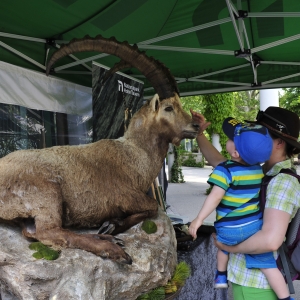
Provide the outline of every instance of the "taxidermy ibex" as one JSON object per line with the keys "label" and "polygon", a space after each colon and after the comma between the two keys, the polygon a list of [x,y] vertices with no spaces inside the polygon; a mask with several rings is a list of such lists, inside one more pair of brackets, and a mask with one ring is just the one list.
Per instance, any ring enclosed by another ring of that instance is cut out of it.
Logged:
{"label": "taxidermy ibex", "polygon": [[[10,154],[0,160],[0,219],[23,223],[27,220],[34,221],[35,226],[22,228],[24,236],[36,239],[55,248],[79,248],[93,253],[104,258],[108,258],[123,263],[131,264],[131,258],[122,248],[122,241],[112,236],[125,230],[147,218],[156,216],[158,207],[156,200],[146,195],[148,190],[160,171],[170,143],[178,145],[183,138],[195,138],[199,126],[192,123],[192,118],[182,109],[175,80],[166,67],[158,61],[147,56],[135,46],[130,46],[127,42],[121,43],[112,38],[108,39],[99,36],[95,38],[86,37],[80,40],[74,40],[54,53],[47,67],[47,75],[54,63],[61,58],[72,53],[84,51],[99,51],[118,56],[122,63],[112,68],[111,74],[124,66],[130,65],[138,69],[152,84],[157,94],[133,116],[124,137],[114,140],[105,139],[88,145],[72,146],[59,146],[38,150],[21,150]],[[78,234],[67,229],[67,227],[100,227],[103,223],[108,224],[110,234]]]}

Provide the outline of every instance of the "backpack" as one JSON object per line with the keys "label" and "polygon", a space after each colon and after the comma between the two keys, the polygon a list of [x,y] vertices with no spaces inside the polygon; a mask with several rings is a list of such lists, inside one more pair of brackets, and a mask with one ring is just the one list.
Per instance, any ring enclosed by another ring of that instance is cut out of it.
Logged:
{"label": "backpack", "polygon": [[[287,230],[286,235],[286,240],[278,250],[279,255],[277,261],[277,265],[279,269],[283,275],[289,287],[290,293],[293,294],[295,293],[292,281],[296,280],[300,280],[300,216],[300,210],[299,208],[296,214],[290,223]],[[260,206],[262,211],[264,210],[266,201],[266,195],[267,187],[269,183],[275,176],[267,176],[267,175],[263,178],[262,182],[260,194]],[[283,173],[288,174],[298,179],[300,184],[300,176],[296,174],[293,170],[289,169],[283,169],[278,173]]]}

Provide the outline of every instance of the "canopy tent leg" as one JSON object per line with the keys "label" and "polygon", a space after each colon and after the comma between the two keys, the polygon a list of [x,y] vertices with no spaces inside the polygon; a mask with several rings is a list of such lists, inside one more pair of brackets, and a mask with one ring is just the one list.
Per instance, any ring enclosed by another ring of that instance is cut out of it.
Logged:
{"label": "canopy tent leg", "polygon": [[260,97],[259,95],[260,103],[260,110],[264,111],[270,106],[280,107],[279,106],[279,93],[278,89],[263,89],[265,90],[260,90]]}

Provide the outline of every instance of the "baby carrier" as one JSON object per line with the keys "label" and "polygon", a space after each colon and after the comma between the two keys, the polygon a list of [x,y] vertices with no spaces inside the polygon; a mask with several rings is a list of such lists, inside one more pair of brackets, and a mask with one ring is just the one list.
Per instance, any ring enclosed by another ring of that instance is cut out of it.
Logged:
{"label": "baby carrier", "polygon": [[[300,209],[298,209],[297,213],[290,223],[287,230],[285,242],[281,246],[278,250],[279,255],[277,261],[277,265],[284,277],[287,283],[291,294],[295,293],[292,281],[295,280],[300,280],[300,221]],[[265,207],[267,186],[274,176],[264,176],[260,193],[260,200],[261,210],[263,211]],[[296,174],[293,170],[289,169],[282,169],[279,173],[285,173],[297,178],[300,184],[300,176]]]}

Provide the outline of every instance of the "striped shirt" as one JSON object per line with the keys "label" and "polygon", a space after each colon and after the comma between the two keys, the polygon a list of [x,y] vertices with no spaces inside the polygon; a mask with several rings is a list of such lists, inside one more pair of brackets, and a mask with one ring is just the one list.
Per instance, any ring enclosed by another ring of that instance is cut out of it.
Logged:
{"label": "striped shirt", "polygon": [[262,214],[259,208],[259,194],[262,178],[264,177],[261,165],[246,165],[230,160],[228,160],[220,164],[215,168],[208,181],[208,183],[219,186],[226,191],[220,203],[216,209],[216,218],[215,227],[232,226],[248,223],[262,218]]}
{"label": "striped shirt", "polygon": [[[300,206],[300,187],[297,179],[287,174],[282,173],[278,174],[281,169],[287,168],[291,168],[291,160],[285,160],[274,165],[270,171],[268,171],[266,175],[273,176],[277,175],[268,185],[266,199],[266,208],[272,208],[284,211],[290,214],[292,219]],[[266,289],[270,289],[267,279],[259,269],[247,269],[245,263],[245,258],[243,254],[232,254],[231,252],[228,267],[228,280],[239,285],[250,287]],[[273,253],[276,258],[278,253]]]}

